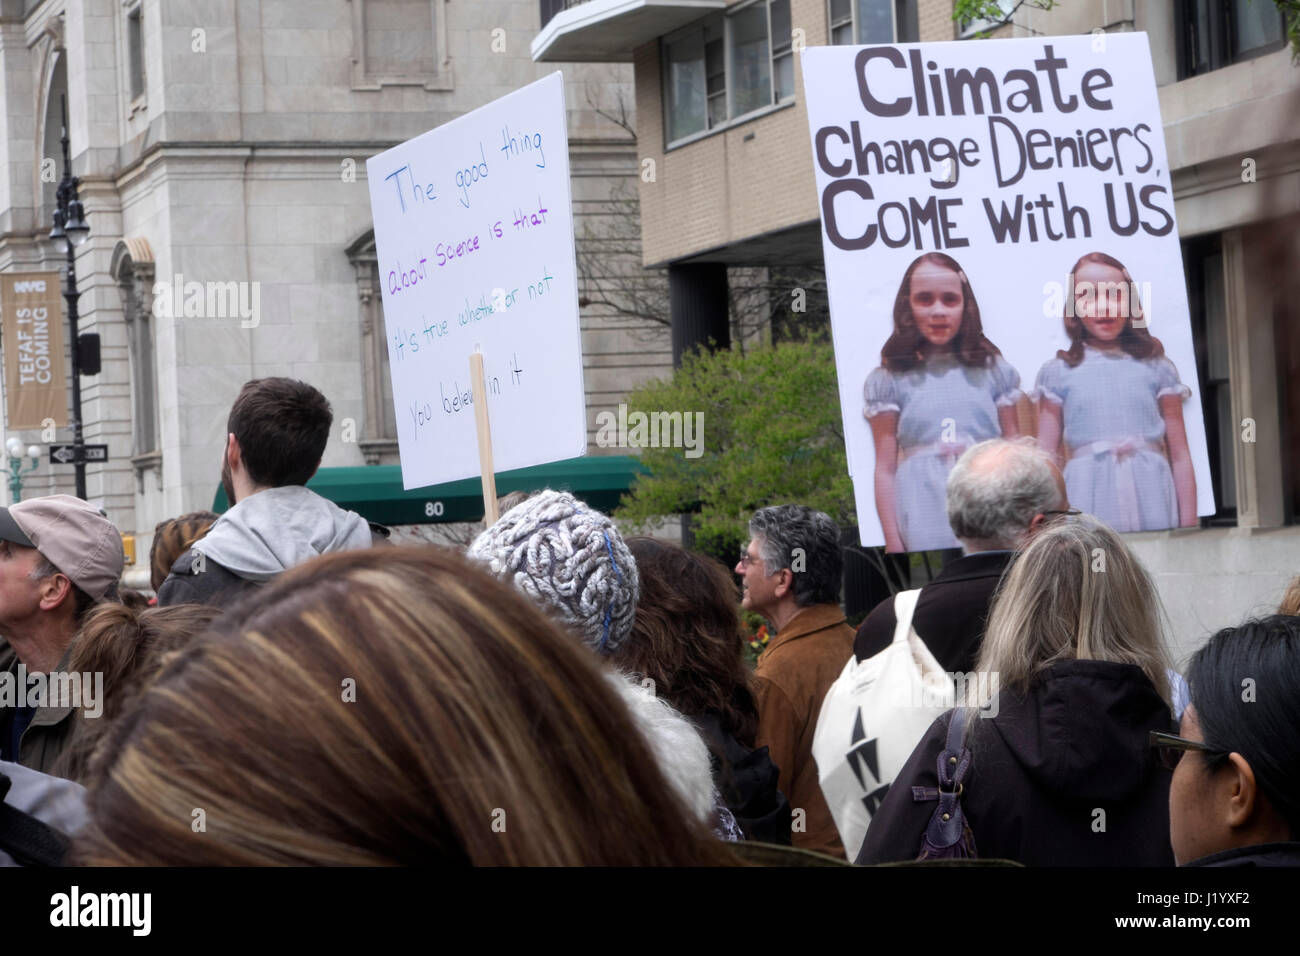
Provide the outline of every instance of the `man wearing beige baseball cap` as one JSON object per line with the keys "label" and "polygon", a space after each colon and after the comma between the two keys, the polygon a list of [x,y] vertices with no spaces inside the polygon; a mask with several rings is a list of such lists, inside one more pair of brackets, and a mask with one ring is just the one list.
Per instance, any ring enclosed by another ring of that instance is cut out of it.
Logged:
{"label": "man wearing beige baseball cap", "polygon": [[[97,603],[115,599],[124,564],[121,534],[115,525],[97,508],[74,496],[54,495],[26,500],[0,510],[0,661],[8,665],[0,675],[0,758],[49,773],[70,736],[72,707],[32,704],[26,691],[10,696],[20,677],[59,671],[85,613]],[[11,647],[15,659],[5,661]]]}

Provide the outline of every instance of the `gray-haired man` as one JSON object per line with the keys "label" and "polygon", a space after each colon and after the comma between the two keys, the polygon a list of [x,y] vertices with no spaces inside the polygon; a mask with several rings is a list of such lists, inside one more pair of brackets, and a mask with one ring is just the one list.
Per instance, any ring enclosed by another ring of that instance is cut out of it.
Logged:
{"label": "gray-haired man", "polygon": [[853,631],[846,623],[839,601],[842,563],[838,525],[825,514],[803,506],[787,505],[759,509],[749,524],[751,538],[734,571],[742,577],[742,606],[761,614],[776,632],[757,661],[754,684],[759,713],[756,746],[767,746],[773,763],[779,768],[779,789],[787,795],[794,817],[791,842],[797,847],[843,856],[845,851],[820,787],[817,768],[811,752],[813,736],[823,698],[852,652]]}
{"label": "gray-haired man", "polygon": [[[921,590],[911,626],[947,672],[967,673],[975,666],[991,600],[1004,570],[1044,520],[1069,509],[1063,477],[1055,463],[1029,438],[1015,440],[991,439],[971,447],[960,457],[950,474],[947,487],[947,518],[963,550],[963,557],[949,563],[933,581]],[[893,637],[896,624],[893,599],[879,604],[862,623],[855,638],[854,653],[860,662],[886,649]]]}
{"label": "gray-haired man", "polygon": [[[98,508],[70,495],[54,495],[25,500],[0,509],[0,671],[0,685],[14,689],[30,675],[46,675],[61,669],[83,618],[95,604],[115,600],[124,562],[121,532]],[[54,698],[52,682],[48,694],[4,696],[0,703],[0,758],[44,772],[52,772],[70,737],[72,705]]]}

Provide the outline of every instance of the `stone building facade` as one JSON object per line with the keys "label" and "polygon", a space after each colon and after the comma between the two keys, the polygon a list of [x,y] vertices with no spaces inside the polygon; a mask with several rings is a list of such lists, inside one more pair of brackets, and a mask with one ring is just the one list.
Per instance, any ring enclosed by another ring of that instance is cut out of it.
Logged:
{"label": "stone building facade", "polygon": [[[109,444],[110,462],[88,467],[88,497],[99,502],[123,531],[137,533],[141,569],[156,521],[211,504],[217,484],[228,408],[243,381],[282,374],[312,382],[331,399],[336,421],[323,466],[398,462],[364,160],[560,68],[565,78],[575,219],[591,260],[602,261],[600,223],[618,191],[635,194],[637,155],[630,121],[631,69],[617,64],[535,64],[527,50],[541,16],[536,0],[0,0],[0,271],[59,270],[63,259],[48,240],[59,160],[60,100],[66,95],[73,162],[92,233],[76,258],[82,330],[102,338],[103,371],[82,381],[85,441]],[[666,329],[596,304],[581,316],[590,435],[599,410],[616,405],[631,385],[670,367]],[[44,465],[25,481],[24,496],[71,490],[72,468]],[[636,249],[609,248],[609,259],[636,262]],[[40,442],[36,432],[19,432],[24,443]]]}

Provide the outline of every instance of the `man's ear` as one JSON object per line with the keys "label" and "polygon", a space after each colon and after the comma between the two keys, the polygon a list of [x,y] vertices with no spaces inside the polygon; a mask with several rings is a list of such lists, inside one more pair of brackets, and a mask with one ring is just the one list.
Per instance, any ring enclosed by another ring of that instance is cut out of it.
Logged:
{"label": "man's ear", "polygon": [[1242,755],[1234,752],[1230,754],[1228,772],[1231,776],[1230,795],[1227,811],[1227,822],[1229,826],[1236,828],[1247,826],[1257,817],[1260,809],[1260,795],[1252,769]]}
{"label": "man's ear", "polygon": [[39,605],[42,611],[51,611],[60,607],[66,599],[75,603],[72,581],[63,573],[56,573],[41,580],[38,585]]}
{"label": "man's ear", "polygon": [[778,574],[774,595],[779,599],[792,592],[793,586],[793,573],[791,569],[787,568],[783,568]]}
{"label": "man's ear", "polygon": [[234,433],[228,433],[226,450],[228,463],[232,471],[242,464],[241,460],[242,456],[240,447]]}

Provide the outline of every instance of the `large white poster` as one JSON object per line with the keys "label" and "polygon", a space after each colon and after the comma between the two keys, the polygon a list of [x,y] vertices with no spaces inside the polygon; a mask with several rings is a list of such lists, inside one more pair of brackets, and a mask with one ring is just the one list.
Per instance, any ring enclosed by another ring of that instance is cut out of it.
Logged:
{"label": "large white poster", "polygon": [[955,459],[970,445],[990,437],[1033,435],[1063,466],[1071,504],[1126,532],[1194,525],[1214,507],[1171,182],[1146,34],[1130,34],[806,49],[802,59],[817,181],[841,403],[863,544],[910,551],[958,546],[945,517],[945,484]]}
{"label": "large white poster", "polygon": [[495,470],[502,471],[586,454],[586,424],[563,76],[558,72],[368,160],[367,167],[404,485],[407,489],[475,476],[480,473],[469,362],[471,352],[483,352]]}

